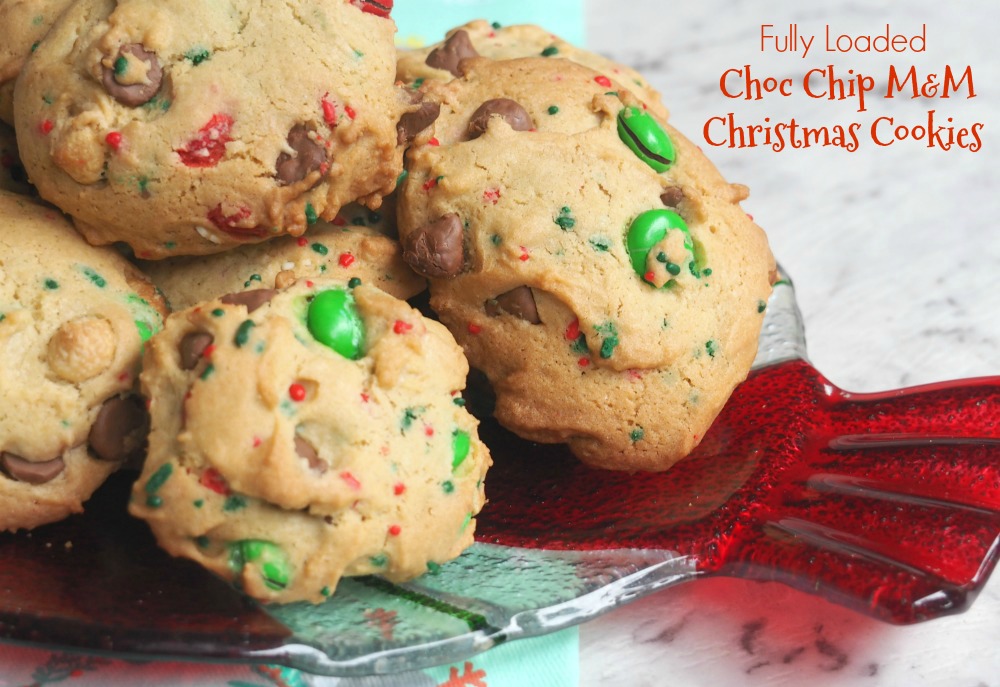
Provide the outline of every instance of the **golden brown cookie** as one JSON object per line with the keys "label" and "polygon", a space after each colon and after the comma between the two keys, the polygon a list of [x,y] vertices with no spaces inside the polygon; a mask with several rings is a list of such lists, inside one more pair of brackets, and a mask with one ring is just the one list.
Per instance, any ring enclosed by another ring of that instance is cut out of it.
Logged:
{"label": "golden brown cookie", "polygon": [[148,522],[161,546],[172,554],[191,558],[257,598],[276,601],[321,601],[332,593],[342,575],[378,574],[395,581],[410,579],[455,556],[472,542],[476,514],[484,503],[482,480],[491,460],[460,395],[469,366],[448,330],[375,287],[319,278],[299,281],[282,291],[250,291],[172,314],[163,332],[151,341],[142,376],[142,388],[151,401],[152,431],[145,471],[134,487],[130,511]]}
{"label": "golden brown cookie", "polygon": [[0,531],[32,528],[83,510],[82,504],[101,483],[126,460],[140,458],[146,437],[147,420],[143,401],[134,393],[143,341],[160,328],[166,308],[150,283],[116,252],[87,245],[60,214],[25,197],[0,191],[0,366],[0,521]]}
{"label": "golden brown cookie", "polygon": [[355,200],[375,209],[393,188],[402,165],[396,126],[402,114],[413,107],[409,97],[394,85],[394,22],[344,1],[190,3],[177,0],[80,0],[64,13],[26,63],[15,91],[16,119],[23,163],[41,195],[74,217],[78,228],[91,243],[127,242],[141,259],[206,254],[284,234],[301,235],[313,216],[332,220],[342,206]]}
{"label": "golden brown cookie", "polygon": [[431,128],[417,137],[406,158],[409,174],[401,192],[399,220],[405,260],[430,279],[431,305],[464,348],[472,366],[484,370],[497,392],[496,418],[515,433],[540,442],[565,442],[585,462],[607,468],[661,470],[669,467],[696,446],[736,384],[744,379],[754,358],[773,262],[764,234],[739,207],[746,189],[728,184],[693,144],[668,125],[657,120],[627,93],[608,93],[594,85],[594,71],[557,59],[528,58],[508,61],[475,60],[463,62],[463,76],[445,85],[430,85],[427,98],[441,101],[441,114]]}

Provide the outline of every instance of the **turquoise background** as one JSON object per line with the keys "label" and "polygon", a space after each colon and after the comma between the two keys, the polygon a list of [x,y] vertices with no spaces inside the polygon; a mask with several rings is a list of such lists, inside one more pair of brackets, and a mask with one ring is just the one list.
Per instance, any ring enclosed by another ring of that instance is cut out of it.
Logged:
{"label": "turquoise background", "polygon": [[583,47],[585,39],[584,0],[550,0],[546,1],[508,0],[396,0],[392,15],[398,27],[397,44],[404,47],[415,47],[437,42],[442,39],[446,30],[474,19],[482,19],[499,22],[504,25],[529,23],[540,25],[571,43]]}

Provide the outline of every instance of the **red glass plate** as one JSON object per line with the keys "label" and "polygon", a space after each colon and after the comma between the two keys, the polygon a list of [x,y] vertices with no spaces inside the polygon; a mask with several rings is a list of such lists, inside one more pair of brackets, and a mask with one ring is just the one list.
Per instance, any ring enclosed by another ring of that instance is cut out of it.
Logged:
{"label": "red glass plate", "polygon": [[[713,574],[776,580],[896,624],[923,621],[966,609],[995,566],[1000,534],[1000,376],[875,394],[853,394],[839,390],[809,365],[791,283],[782,281],[770,301],[754,372],[737,390],[697,450],[667,473],[630,475],[589,469],[576,462],[563,447],[525,443],[485,418],[480,429],[496,460],[486,485],[490,502],[478,520],[477,544],[457,560],[413,582],[398,586],[373,577],[345,580],[328,603],[260,606],[188,561],[173,559],[157,549],[145,525],[124,515],[129,476],[117,475],[89,502],[87,514],[27,533],[0,535],[0,639],[131,655],[267,662],[329,675],[358,675],[399,671],[456,661],[501,642],[561,629],[667,586]],[[470,408],[484,404],[470,395]]]}

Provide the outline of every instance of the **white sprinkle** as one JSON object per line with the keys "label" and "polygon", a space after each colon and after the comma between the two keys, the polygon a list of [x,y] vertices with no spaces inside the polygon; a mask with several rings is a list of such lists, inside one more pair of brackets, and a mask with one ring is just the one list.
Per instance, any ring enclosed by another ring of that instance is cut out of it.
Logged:
{"label": "white sprinkle", "polygon": [[295,265],[295,263],[291,261],[287,261],[289,262],[285,262],[282,266],[282,270],[290,270],[294,269]]}
{"label": "white sprinkle", "polygon": [[218,236],[212,233],[204,227],[200,226],[196,226],[196,230],[199,235],[203,238],[215,244],[220,244],[221,242]]}

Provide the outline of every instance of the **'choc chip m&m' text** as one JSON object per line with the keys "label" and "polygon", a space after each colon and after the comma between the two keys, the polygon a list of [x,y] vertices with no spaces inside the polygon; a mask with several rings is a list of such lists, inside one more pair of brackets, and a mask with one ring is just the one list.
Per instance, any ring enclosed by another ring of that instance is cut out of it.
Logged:
{"label": "'choc chip m&m' text", "polygon": [[[858,114],[869,113],[865,120],[818,124],[791,118],[774,122],[770,116],[752,123],[741,122],[733,112],[711,117],[703,125],[703,139],[712,147],[744,148],[769,147],[775,151],[816,147],[840,147],[852,153],[868,141],[880,148],[913,143],[946,151],[954,148],[975,152],[982,148],[982,122],[960,123],[939,108],[948,101],[977,98],[973,66],[945,64],[932,71],[922,71],[915,66],[892,64],[877,77],[863,71],[826,64],[803,70],[799,76],[758,74],[749,63],[725,69],[718,83],[721,94],[730,100],[756,101],[803,96],[810,99],[843,103],[848,100]],[[899,54],[924,52],[927,47],[926,23],[915,34],[895,33],[889,23],[876,33],[856,35],[840,32],[827,25],[820,34],[804,33],[796,23],[779,28],[763,23],[760,27],[760,48],[762,52],[786,53],[804,58],[812,53]],[[934,101],[934,106],[917,118],[870,114],[873,99],[897,99]]]}

